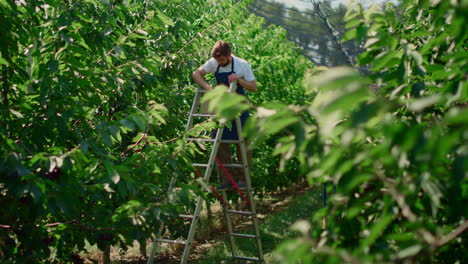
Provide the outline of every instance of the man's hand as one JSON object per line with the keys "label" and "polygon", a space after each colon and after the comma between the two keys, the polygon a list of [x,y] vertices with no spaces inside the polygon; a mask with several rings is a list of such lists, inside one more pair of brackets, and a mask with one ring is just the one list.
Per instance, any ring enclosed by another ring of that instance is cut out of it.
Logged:
{"label": "man's hand", "polygon": [[238,85],[239,84],[245,89],[251,92],[255,92],[257,89],[257,85],[255,80],[250,81],[246,81],[238,76],[238,75],[234,73],[228,76],[228,78],[229,82],[231,83],[235,81],[238,81]]}
{"label": "man's hand", "polygon": [[208,73],[201,67],[200,66],[197,70],[192,73],[192,77],[195,82],[202,88],[206,90],[210,90],[213,88],[206,82],[205,75]]}
{"label": "man's hand", "polygon": [[239,76],[236,74],[234,73],[228,76],[228,78],[229,82],[231,83],[239,79]]}

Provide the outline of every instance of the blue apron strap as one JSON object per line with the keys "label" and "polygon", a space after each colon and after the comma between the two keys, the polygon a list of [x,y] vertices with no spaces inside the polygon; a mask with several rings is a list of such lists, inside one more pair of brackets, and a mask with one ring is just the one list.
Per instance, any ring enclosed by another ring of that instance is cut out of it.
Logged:
{"label": "blue apron strap", "polygon": [[235,73],[234,70],[234,57],[231,56],[232,60],[231,67],[231,73]]}

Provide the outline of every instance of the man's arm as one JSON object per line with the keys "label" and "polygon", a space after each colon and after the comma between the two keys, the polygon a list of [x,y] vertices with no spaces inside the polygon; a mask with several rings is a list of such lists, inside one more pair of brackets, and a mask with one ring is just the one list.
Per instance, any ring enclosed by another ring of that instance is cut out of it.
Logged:
{"label": "man's arm", "polygon": [[203,76],[207,74],[207,72],[202,68],[204,67],[200,67],[192,73],[192,77],[195,82],[202,88],[206,90],[212,90],[212,88],[206,81]]}
{"label": "man's arm", "polygon": [[247,81],[241,78],[236,74],[231,74],[229,77],[229,81],[232,82],[233,82],[237,80],[240,85],[245,89],[251,92],[256,92],[257,90],[257,85],[256,80],[248,81]]}

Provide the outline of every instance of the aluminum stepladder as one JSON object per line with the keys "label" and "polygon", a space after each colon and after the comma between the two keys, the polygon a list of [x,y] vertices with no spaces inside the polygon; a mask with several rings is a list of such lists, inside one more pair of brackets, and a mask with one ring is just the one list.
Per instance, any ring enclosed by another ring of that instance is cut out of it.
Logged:
{"label": "aluminum stepladder", "polygon": [[[246,147],[242,135],[242,127],[240,118],[235,118],[235,125],[237,126],[238,140],[222,140],[224,125],[217,129],[214,138],[187,138],[188,141],[208,142],[213,143],[208,163],[194,163],[193,165],[201,176],[203,176],[203,181],[208,185],[216,161],[224,172],[226,167],[243,169],[247,188],[245,189],[246,198],[243,191],[238,189],[236,183],[234,183],[235,188],[246,201],[249,211],[239,211],[230,209],[229,207],[226,190],[221,191],[221,196],[212,188],[213,192],[217,195],[221,202],[227,226],[232,255],[233,260],[255,261],[263,264],[263,253],[258,221],[252,192],[249,166]],[[164,227],[162,224],[152,244],[152,247],[147,264],[153,264],[158,242],[184,245],[184,249],[180,263],[183,264],[187,263],[203,203],[203,198],[198,195],[195,209],[193,215],[184,214],[180,214],[179,217],[191,219],[190,229],[186,240],[174,240],[161,238]],[[217,154],[220,143],[239,144],[241,156],[240,164],[238,156],[238,164],[220,164]],[[258,252],[258,257],[239,256],[238,249],[234,237],[239,237],[255,239]],[[186,127],[187,132],[193,127],[194,118],[211,118],[215,116],[214,114],[197,113],[202,95],[207,90],[197,89]],[[238,215],[251,218],[252,224],[254,228],[255,234],[244,234],[234,232],[231,215]],[[174,187],[176,178],[172,177],[168,189],[168,197]],[[229,92],[235,92],[237,88],[237,82],[230,83]],[[198,169],[198,168],[205,168],[204,177]],[[227,172],[227,176],[232,180],[231,176]]]}

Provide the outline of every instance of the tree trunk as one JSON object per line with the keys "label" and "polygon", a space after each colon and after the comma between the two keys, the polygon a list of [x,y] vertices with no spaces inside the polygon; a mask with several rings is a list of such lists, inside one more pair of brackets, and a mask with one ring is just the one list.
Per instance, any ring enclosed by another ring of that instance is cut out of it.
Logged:
{"label": "tree trunk", "polygon": [[212,218],[213,214],[211,210],[210,203],[207,201],[205,201],[207,210],[207,216],[209,225],[213,224],[212,223]]}
{"label": "tree trunk", "polygon": [[139,243],[139,247],[140,253],[143,257],[147,258],[147,254],[146,245],[147,247],[146,239],[142,239],[138,241]]}
{"label": "tree trunk", "polygon": [[110,245],[106,245],[106,247],[103,252],[103,263],[106,264],[111,264],[110,251],[111,253],[111,247]]}
{"label": "tree trunk", "polygon": [[6,65],[2,65],[2,73],[0,76],[0,84],[3,89],[2,91],[3,103],[6,106],[8,106],[8,91],[6,78],[7,76],[7,70]]}

